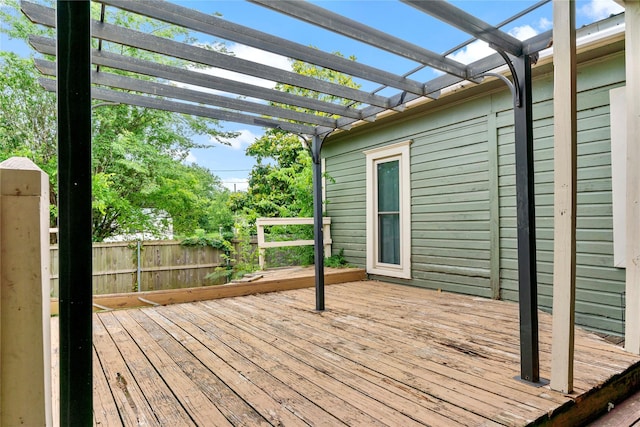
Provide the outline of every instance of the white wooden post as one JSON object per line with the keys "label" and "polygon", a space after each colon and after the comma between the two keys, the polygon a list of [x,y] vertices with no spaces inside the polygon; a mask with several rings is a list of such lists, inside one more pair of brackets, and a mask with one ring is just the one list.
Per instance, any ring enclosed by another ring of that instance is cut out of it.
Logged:
{"label": "white wooden post", "polygon": [[331,217],[323,217],[323,237],[324,255],[326,259],[332,256],[332,242],[330,230],[331,228]]}
{"label": "white wooden post", "polygon": [[1,330],[0,349],[0,425],[52,426],[50,342],[49,219],[48,176],[27,158],[12,158],[0,163],[0,325]]}
{"label": "white wooden post", "polygon": [[259,260],[259,266],[260,270],[264,270],[265,264],[265,250],[264,245],[265,241],[264,226],[262,222],[264,220],[259,217],[256,221],[257,233],[258,246]]}
{"label": "white wooden post", "polygon": [[576,188],[577,174],[576,57],[575,22],[575,1],[553,0],[554,80],[554,266],[553,291],[552,360],[550,386],[554,390],[569,394],[573,389],[576,259]]}
{"label": "white wooden post", "polygon": [[640,355],[640,167],[640,102],[640,35],[640,0],[628,0],[624,2],[625,10],[626,99],[627,139],[627,171],[626,182],[627,186],[626,221],[627,232],[626,247],[626,297],[625,320],[625,350]]}

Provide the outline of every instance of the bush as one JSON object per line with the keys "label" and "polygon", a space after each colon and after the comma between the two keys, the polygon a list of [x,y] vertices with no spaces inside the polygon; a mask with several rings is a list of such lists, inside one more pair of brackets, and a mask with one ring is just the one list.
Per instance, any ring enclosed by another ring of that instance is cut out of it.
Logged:
{"label": "bush", "polygon": [[346,260],[344,256],[344,250],[345,249],[341,248],[338,253],[329,257],[324,259],[324,265],[327,267],[337,268],[348,267],[349,265]]}

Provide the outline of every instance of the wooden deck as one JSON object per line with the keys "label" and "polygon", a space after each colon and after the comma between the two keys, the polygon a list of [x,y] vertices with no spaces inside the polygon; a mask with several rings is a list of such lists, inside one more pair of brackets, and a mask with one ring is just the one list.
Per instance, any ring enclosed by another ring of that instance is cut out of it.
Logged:
{"label": "wooden deck", "polygon": [[[259,426],[336,425],[373,426],[524,425],[544,423],[566,426],[580,423],[639,383],[640,359],[594,335],[576,331],[575,395],[567,396],[550,390],[548,386],[536,387],[513,379],[519,374],[518,313],[516,304],[437,292],[372,281],[360,281],[326,287],[326,312],[314,312],[314,289],[304,289],[199,302],[98,313],[94,315],[94,405],[96,426],[141,425]],[[540,313],[541,376],[549,378],[551,316]],[[53,345],[54,373],[57,362],[57,347]],[[58,324],[55,318],[51,322],[55,333]]]}

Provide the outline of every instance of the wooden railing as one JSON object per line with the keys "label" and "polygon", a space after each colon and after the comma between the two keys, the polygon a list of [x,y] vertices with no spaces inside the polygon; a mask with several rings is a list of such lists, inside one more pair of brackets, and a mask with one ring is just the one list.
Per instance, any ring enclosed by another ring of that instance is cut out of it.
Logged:
{"label": "wooden railing", "polygon": [[[277,241],[265,242],[265,226],[309,225],[313,225],[315,219],[311,218],[258,218],[256,222],[258,242],[259,260],[260,269],[264,269],[265,263],[265,249],[269,248],[299,246],[303,246],[314,245],[314,240],[301,240]],[[331,247],[332,241],[330,233],[331,217],[323,217],[323,241],[325,257],[331,257]]]}

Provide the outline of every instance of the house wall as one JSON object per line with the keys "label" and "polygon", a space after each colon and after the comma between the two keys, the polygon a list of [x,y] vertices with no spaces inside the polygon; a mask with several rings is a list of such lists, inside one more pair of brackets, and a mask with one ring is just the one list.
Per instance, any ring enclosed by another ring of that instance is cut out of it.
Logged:
{"label": "house wall", "polygon": [[[349,263],[364,267],[366,263],[365,210],[365,150],[411,139],[412,280],[377,277],[384,280],[445,291],[517,301],[516,219],[513,114],[510,94],[501,83],[483,85],[466,91],[464,98],[435,103],[417,112],[405,113],[337,136],[328,141],[323,149],[329,179],[326,184],[327,214],[332,217],[333,251],[343,250]],[[614,268],[613,253],[610,140],[609,90],[624,84],[624,53],[618,52],[580,64],[578,80],[578,171],[577,270],[576,323],[593,329],[613,333],[622,333],[624,304],[624,269]],[[553,87],[551,66],[537,68],[533,84],[534,106],[535,187],[539,297],[540,308],[550,310],[552,302],[553,246]]]}

